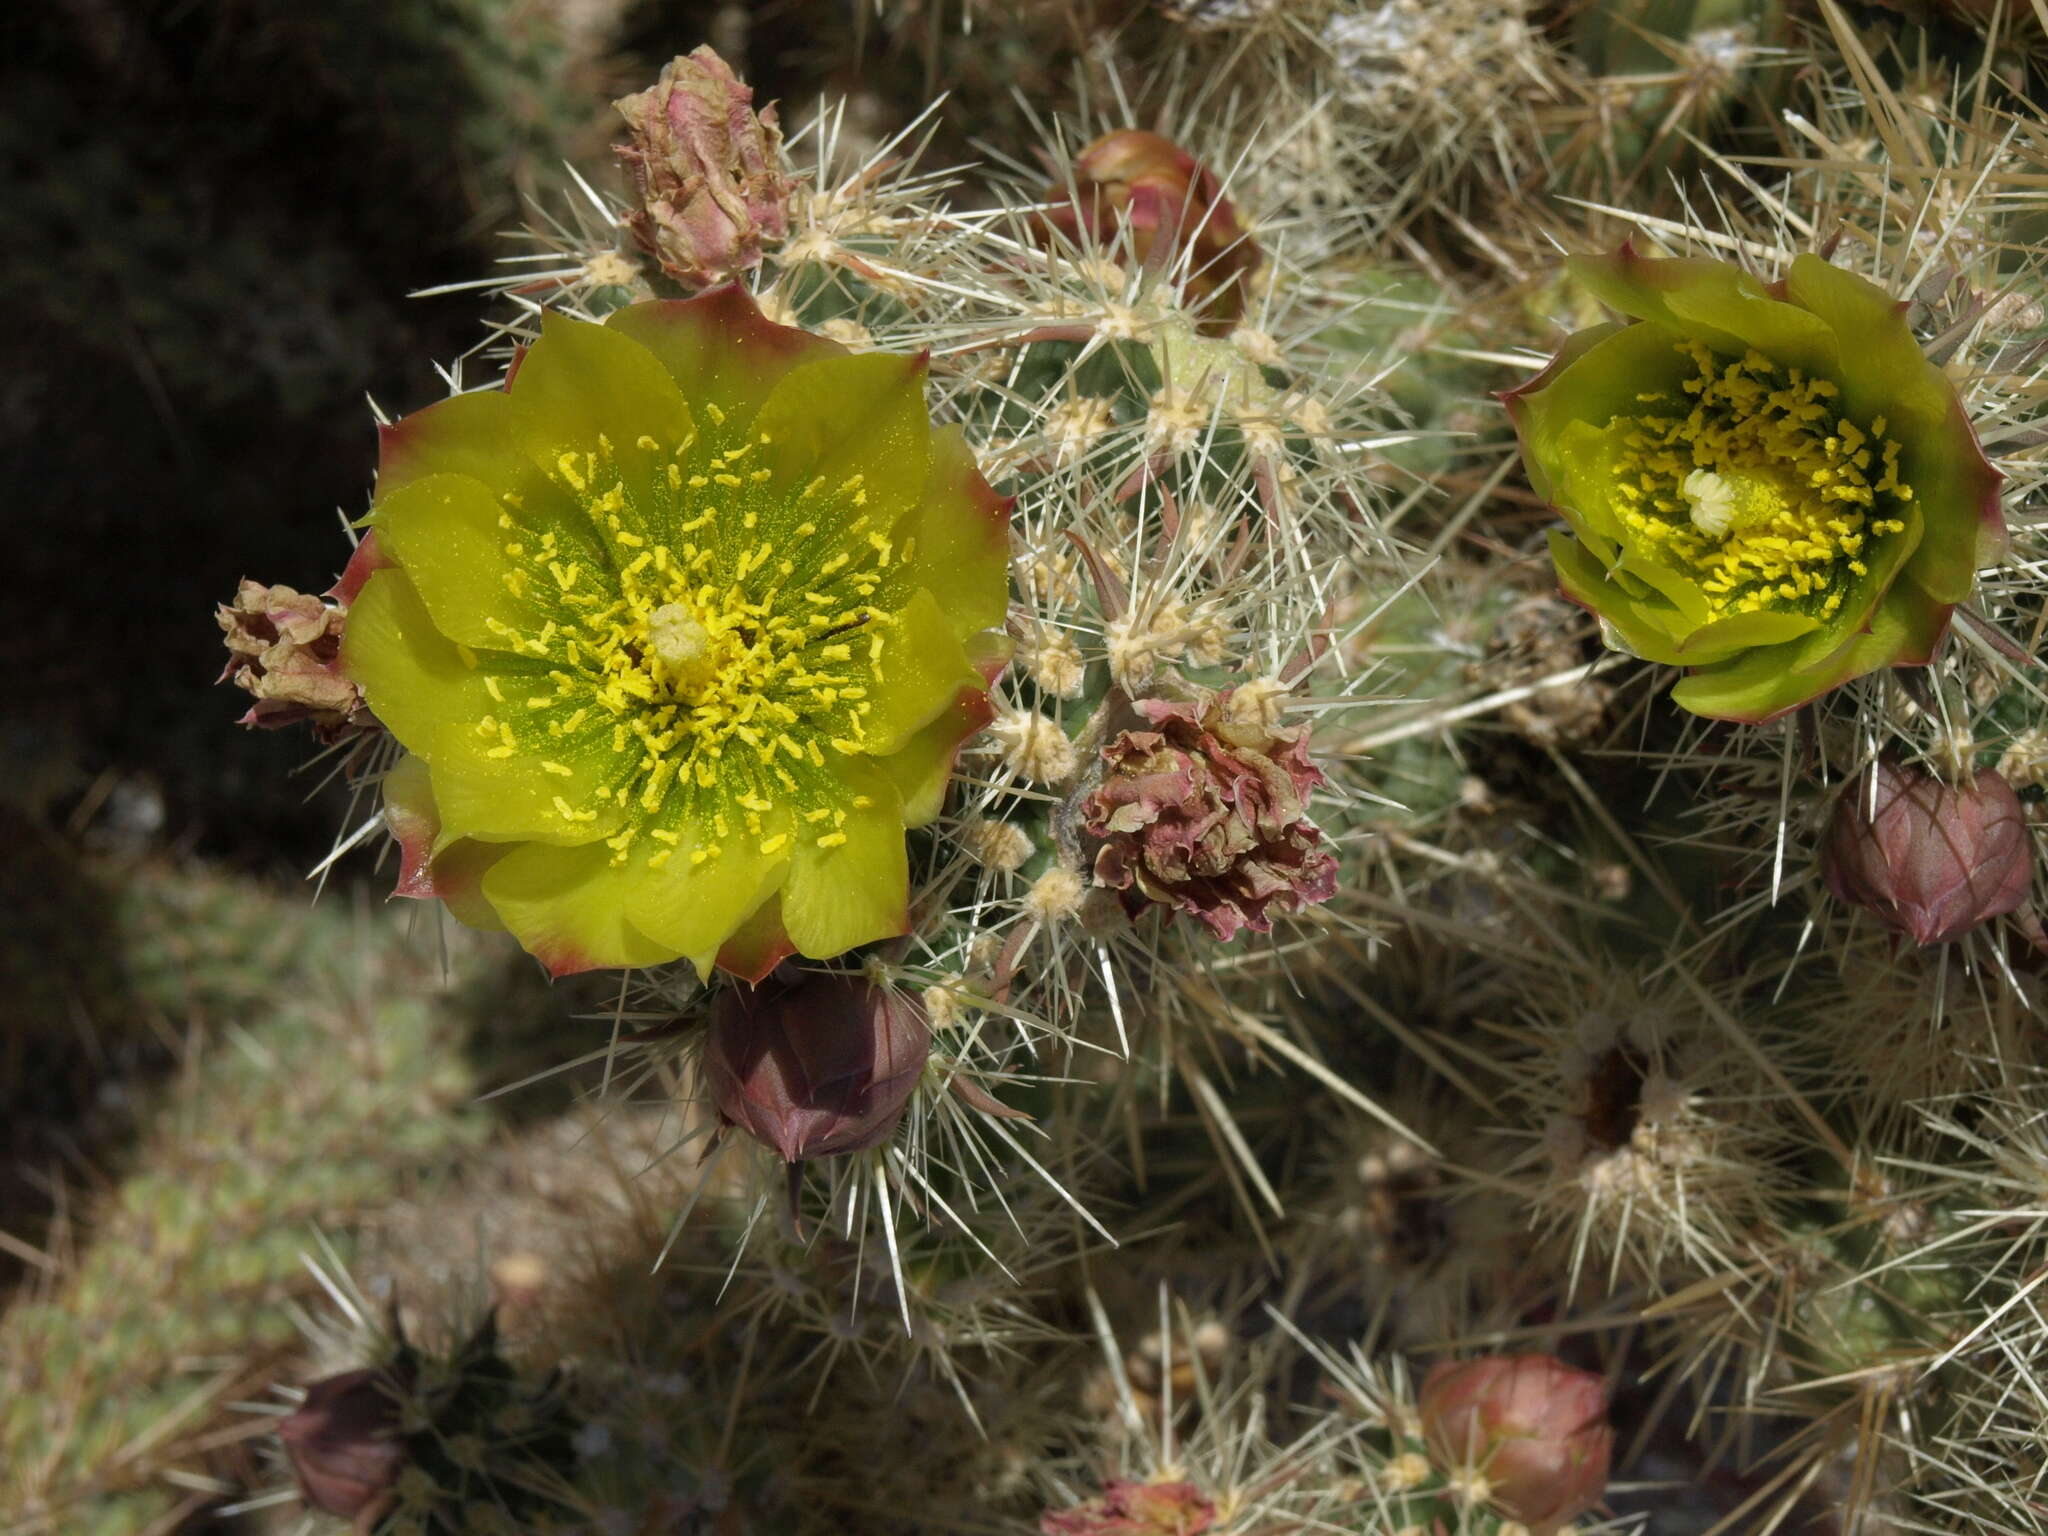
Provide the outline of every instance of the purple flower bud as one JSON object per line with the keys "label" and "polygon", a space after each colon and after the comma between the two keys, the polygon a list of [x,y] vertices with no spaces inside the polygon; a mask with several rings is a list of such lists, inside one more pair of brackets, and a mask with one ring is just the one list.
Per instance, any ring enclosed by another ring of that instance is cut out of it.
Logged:
{"label": "purple flower bud", "polygon": [[308,1386],[303,1404],[279,1423],[278,1432],[306,1502],[321,1511],[352,1519],[386,1498],[394,1486],[407,1456],[399,1436],[399,1383],[387,1370],[361,1369],[329,1377]]}
{"label": "purple flower bud", "polygon": [[1992,917],[2013,911],[2024,900],[2032,879],[2034,852],[2023,809],[2010,785],[1993,769],[1980,769],[1968,785],[1947,784],[1925,769],[1881,760],[1872,767],[1870,779],[1853,781],[1841,795],[1820,847],[1820,867],[1831,891],[1842,900],[1864,908],[1889,927],[1924,946],[1956,940]]}
{"label": "purple flower bud", "polygon": [[1120,891],[1132,917],[1152,902],[1196,916],[1220,939],[1231,939],[1241,928],[1270,932],[1273,911],[1294,912],[1328,899],[1335,891],[1337,865],[1306,813],[1306,799],[1324,775],[1308,759],[1304,730],[1277,728],[1260,709],[1234,709],[1232,690],[1215,696],[1203,691],[1191,703],[1147,698],[1134,705],[1154,729],[1123,732],[1101,753],[1109,773],[1080,806],[1084,826],[1101,843],[1093,865],[1096,884]]}
{"label": "purple flower bud", "polygon": [[1494,1510],[1529,1526],[1534,1536],[1547,1536],[1597,1503],[1606,1486],[1614,1435],[1607,1423],[1604,1380],[1544,1355],[1486,1357],[1437,1365],[1425,1380],[1418,1403],[1429,1458],[1440,1472],[1475,1471],[1486,1483],[1487,1501]]}
{"label": "purple flower bud", "polygon": [[1216,1507],[1192,1482],[1147,1482],[1113,1480],[1106,1484],[1102,1496],[1065,1510],[1045,1512],[1040,1518],[1041,1536],[1199,1536],[1213,1527]]}
{"label": "purple flower bud", "polygon": [[807,973],[790,982],[722,988],[714,1007],[702,1064],[722,1118],[778,1152],[788,1163],[857,1151],[882,1143],[893,1133],[926,1063],[930,1040],[924,1009],[911,995],[874,984],[858,974]]}
{"label": "purple flower bud", "polygon": [[780,240],[788,234],[788,206],[796,184],[784,171],[779,128],[773,105],[756,114],[752,108],[753,93],[707,45],[666,65],[654,87],[614,102],[632,131],[632,142],[615,151],[634,176],[639,202],[627,221],[636,239],[673,279],[692,288],[711,286],[760,264],[763,240]]}

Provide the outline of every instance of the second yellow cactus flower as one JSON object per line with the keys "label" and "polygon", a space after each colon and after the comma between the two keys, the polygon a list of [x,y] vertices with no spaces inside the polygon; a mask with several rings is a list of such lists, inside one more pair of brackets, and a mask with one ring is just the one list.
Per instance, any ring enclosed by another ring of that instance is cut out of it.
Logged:
{"label": "second yellow cactus flower", "polygon": [[1805,253],[1770,284],[1730,263],[1705,258],[1644,259],[1625,244],[1614,256],[1571,258],[1572,275],[1627,319],[1574,333],[1543,373],[1506,396],[1532,483],[1570,524],[1549,540],[1564,593],[1600,617],[1612,642],[1645,659],[1689,669],[1672,698],[1691,712],[1713,718],[1765,721],[1872,670],[1928,662],[1980,568],[2004,548],[1998,484],[1952,384],[1916,343],[1899,304],[1870,282]]}

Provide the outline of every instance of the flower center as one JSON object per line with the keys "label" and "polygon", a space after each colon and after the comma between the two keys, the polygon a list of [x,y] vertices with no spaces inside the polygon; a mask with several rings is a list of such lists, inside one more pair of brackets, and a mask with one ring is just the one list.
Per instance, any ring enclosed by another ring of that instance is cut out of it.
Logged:
{"label": "flower center", "polygon": [[686,604],[672,602],[655,609],[647,618],[647,633],[650,646],[676,697],[694,703],[716,677],[720,658],[714,653],[713,636]]}
{"label": "flower center", "polygon": [[1779,366],[1753,350],[1738,361],[1719,356],[1697,341],[1677,344],[1698,370],[1681,385],[1688,403],[1662,393],[1638,397],[1645,406],[1686,404],[1686,409],[1616,418],[1620,447],[1615,463],[1616,509],[1633,542],[1646,556],[1693,576],[1714,619],[1758,611],[1791,611],[1829,618],[1840,609],[1854,580],[1866,575],[1873,545],[1906,529],[1903,518],[1885,515],[1912,499],[1912,488],[1899,482],[1899,444],[1886,438],[1881,416],[1863,428],[1830,408],[1838,386]]}
{"label": "flower center", "polygon": [[[692,865],[715,859],[725,838],[750,833],[766,856],[782,852],[795,832],[828,847],[844,841],[847,812],[865,807],[832,759],[865,755],[871,689],[882,681],[885,631],[911,589],[909,540],[899,549],[872,524],[858,474],[833,487],[822,478],[794,493],[769,489],[770,475],[747,462],[761,441],[742,443],[689,473],[690,442],[677,445],[664,465],[651,438],[638,445],[655,460],[651,482],[629,484],[605,439],[594,452],[564,453],[555,479],[578,511],[536,531],[511,497],[500,523],[512,563],[506,586],[545,621],[523,628],[486,618],[533,687],[522,702],[492,679],[502,709],[478,723],[499,757],[534,746],[549,772],[573,772],[551,757],[599,751],[611,759],[602,794],[639,812],[610,843],[622,863],[639,838],[649,863],[659,868],[695,827]],[[596,820],[596,811],[556,796],[555,809],[567,824]]]}

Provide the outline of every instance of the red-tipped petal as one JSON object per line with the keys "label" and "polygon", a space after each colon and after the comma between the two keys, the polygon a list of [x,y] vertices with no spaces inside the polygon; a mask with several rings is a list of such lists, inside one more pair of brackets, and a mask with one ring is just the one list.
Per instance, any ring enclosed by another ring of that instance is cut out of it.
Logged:
{"label": "red-tipped petal", "polygon": [[716,964],[719,969],[747,983],[758,984],[764,981],[782,961],[796,953],[782,921],[780,893],[768,898],[733,934],[718,952]]}
{"label": "red-tipped petal", "polygon": [[344,604],[352,604],[372,573],[396,564],[380,548],[375,529],[366,532],[356,546],[342,574],[326,595]]}

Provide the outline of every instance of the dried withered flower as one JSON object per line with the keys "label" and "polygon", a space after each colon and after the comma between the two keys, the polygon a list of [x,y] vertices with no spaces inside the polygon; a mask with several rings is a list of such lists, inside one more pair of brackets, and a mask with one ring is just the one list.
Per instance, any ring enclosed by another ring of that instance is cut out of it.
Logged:
{"label": "dried withered flower", "polygon": [[1853,780],[1837,803],[1820,848],[1820,869],[1836,897],[1870,911],[1887,926],[1923,945],[1949,942],[2022,904],[2031,883],[2034,854],[2024,812],[2011,786],[1993,768],[1980,769],[1968,785],[1948,784],[1924,768],[1880,760],[1871,769],[1870,780]]}
{"label": "dried withered flower", "polygon": [[330,1376],[307,1387],[303,1404],[279,1423],[278,1432],[306,1502],[323,1512],[352,1519],[388,1499],[407,1457],[400,1431],[399,1383],[387,1369],[361,1369]]}
{"label": "dried withered flower", "polygon": [[1216,1507],[1193,1483],[1184,1481],[1154,1482],[1112,1480],[1105,1484],[1102,1496],[1064,1510],[1044,1512],[1040,1517],[1041,1536],[1199,1536],[1214,1526]]}
{"label": "dried withered flower", "polygon": [[778,241],[788,236],[788,207],[796,182],[784,171],[779,126],[773,104],[756,114],[751,90],[709,46],[666,64],[655,86],[613,103],[631,128],[632,142],[615,150],[634,178],[638,202],[626,221],[637,241],[673,279],[692,288],[708,287],[759,265],[764,241]]}
{"label": "dried withered flower", "polygon": [[1607,1423],[1604,1379],[1545,1355],[1493,1356],[1436,1365],[1424,1381],[1418,1404],[1428,1456],[1438,1470],[1450,1475],[1473,1474],[1489,1507],[1527,1525],[1535,1536],[1548,1536],[1598,1502],[1606,1486],[1614,1433]]}
{"label": "dried withered flower", "polygon": [[1084,148],[1072,164],[1072,184],[1060,183],[1048,189],[1044,223],[1073,243],[1107,248],[1122,235],[1139,264],[1169,272],[1192,303],[1202,304],[1204,329],[1225,332],[1245,313],[1250,276],[1259,264],[1260,251],[1215,174],[1181,146],[1157,133],[1122,129],[1100,137]]}
{"label": "dried withered flower", "polygon": [[270,729],[306,722],[328,737],[362,721],[365,704],[360,688],[337,667],[347,613],[346,607],[282,585],[270,586],[244,578],[232,603],[219,605],[216,614],[230,658],[219,680],[231,680],[256,700],[238,722],[246,726]]}
{"label": "dried withered flower", "polygon": [[894,1131],[924,1068],[931,1042],[925,1011],[913,995],[878,985],[858,974],[806,973],[788,982],[773,979],[759,987],[727,986],[717,995],[704,1051],[703,1068],[721,1117],[793,1162],[863,1150],[885,1141]]}
{"label": "dried withered flower", "polygon": [[1308,795],[1325,778],[1307,757],[1306,730],[1267,724],[1258,711],[1233,710],[1232,692],[1197,691],[1193,700],[1144,699],[1134,706],[1153,728],[1123,731],[1101,753],[1108,772],[1080,805],[1086,831],[1101,842],[1093,861],[1095,882],[1120,892],[1127,912],[1135,917],[1151,902],[1198,917],[1218,939],[1230,939],[1243,928],[1270,932],[1273,913],[1293,913],[1328,899],[1335,891],[1337,864],[1306,811]]}

